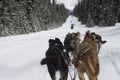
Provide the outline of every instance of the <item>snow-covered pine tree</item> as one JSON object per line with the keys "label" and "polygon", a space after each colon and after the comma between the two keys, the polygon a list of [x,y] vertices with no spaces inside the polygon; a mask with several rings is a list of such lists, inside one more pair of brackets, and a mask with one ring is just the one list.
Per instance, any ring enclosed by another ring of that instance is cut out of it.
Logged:
{"label": "snow-covered pine tree", "polygon": [[[50,2],[50,0],[0,0],[0,36],[4,36],[20,34],[24,34],[28,33],[35,32],[43,30],[48,30],[46,29],[54,28],[59,26],[64,22],[65,22],[66,17],[67,19],[68,14],[64,6],[65,5],[60,5],[56,4],[55,0],[53,0],[53,3]],[[57,6],[59,6],[58,9],[57,8],[56,10]]]}
{"label": "snow-covered pine tree", "polygon": [[[77,5],[74,10],[74,15],[78,17],[78,20],[80,20],[82,24],[87,24],[88,26],[88,23],[93,22],[94,22],[95,25],[100,27],[105,26],[114,26],[116,22],[120,22],[120,1],[118,0],[81,0],[81,2],[79,2],[79,6]],[[78,14],[75,13],[77,12]],[[90,28],[90,25],[89,26]]]}

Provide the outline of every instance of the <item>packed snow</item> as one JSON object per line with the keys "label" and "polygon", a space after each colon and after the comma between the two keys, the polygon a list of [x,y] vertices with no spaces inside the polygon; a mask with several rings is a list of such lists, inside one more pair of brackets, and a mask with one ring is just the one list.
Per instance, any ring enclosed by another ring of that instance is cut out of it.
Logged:
{"label": "packed snow", "polygon": [[[107,41],[107,43],[103,45],[101,49],[99,54],[100,64],[100,71],[99,80],[120,80],[120,24],[118,23],[117,22],[116,26],[106,27],[97,27],[87,28],[79,22],[78,22],[77,18],[73,17],[74,16],[69,16],[65,23],[60,27],[56,29],[44,31],[23,35],[12,36],[6,37],[1,37],[0,40],[0,80],[51,80],[46,65],[41,66],[40,63],[41,59],[45,57],[45,53],[48,48],[48,40],[52,38],[53,39],[56,37],[60,38],[63,43],[65,37],[68,32],[75,32],[79,31],[81,34],[81,39],[83,39],[85,32],[88,30],[95,32],[101,35],[103,39]],[[73,66],[69,66],[70,72],[73,74],[74,67]],[[70,29],[71,21],[75,24],[74,29]],[[59,73],[57,73],[57,80],[59,79]],[[71,80],[70,76],[68,76],[68,80]],[[76,80],[79,80],[77,75]],[[85,74],[86,78],[88,77]]]}

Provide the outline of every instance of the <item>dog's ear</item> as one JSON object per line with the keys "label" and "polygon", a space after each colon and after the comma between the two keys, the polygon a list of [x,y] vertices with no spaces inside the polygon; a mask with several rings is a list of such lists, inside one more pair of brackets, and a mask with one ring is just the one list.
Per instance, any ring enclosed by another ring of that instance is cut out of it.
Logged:
{"label": "dog's ear", "polygon": [[79,36],[80,36],[80,32],[76,32],[76,35]]}
{"label": "dog's ear", "polygon": [[71,34],[72,39],[74,37],[76,36],[73,34]]}
{"label": "dog's ear", "polygon": [[58,44],[62,44],[62,43],[59,38],[55,38],[55,43]]}
{"label": "dog's ear", "polygon": [[59,38],[55,38],[56,41],[60,41],[60,39]]}
{"label": "dog's ear", "polygon": [[70,35],[72,35],[72,37],[76,37],[75,33],[74,32]]}
{"label": "dog's ear", "polygon": [[79,40],[80,38],[80,32],[76,32],[75,35],[76,35]]}
{"label": "dog's ear", "polygon": [[52,39],[49,39],[48,42],[51,43]]}
{"label": "dog's ear", "polygon": [[84,41],[86,38],[87,40],[90,35],[90,30],[88,30],[85,34]]}
{"label": "dog's ear", "polygon": [[72,35],[72,34],[68,32],[69,33],[65,35],[68,37]]}
{"label": "dog's ear", "polygon": [[56,41],[53,39],[49,39],[49,41],[47,42],[52,43]]}
{"label": "dog's ear", "polygon": [[71,34],[69,31],[67,35]]}
{"label": "dog's ear", "polygon": [[90,31],[89,29],[86,33],[86,36],[89,36],[90,35]]}

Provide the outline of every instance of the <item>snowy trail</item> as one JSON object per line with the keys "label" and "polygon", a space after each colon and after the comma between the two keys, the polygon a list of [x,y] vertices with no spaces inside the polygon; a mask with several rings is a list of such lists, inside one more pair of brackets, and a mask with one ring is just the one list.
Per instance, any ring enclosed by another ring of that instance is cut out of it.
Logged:
{"label": "snowy trail", "polygon": [[[26,34],[28,35],[22,35],[0,38],[0,80],[51,80],[51,79],[48,73],[46,65],[42,66],[40,64],[41,59],[44,58],[46,50],[47,50],[48,46],[48,41],[50,38],[54,38],[57,37],[61,39],[63,41],[65,37],[65,35],[69,32],[75,32],[79,31],[81,33],[81,37],[83,40],[84,35],[87,30],[90,30],[95,32],[99,34],[103,37],[103,40],[107,40],[107,43],[104,45],[102,47],[99,54],[100,64],[100,71],[99,80],[120,80],[120,24],[117,24],[116,27],[107,27],[101,28],[99,27],[87,28],[79,23],[76,18],[70,16],[67,20],[62,26],[62,27],[52,30],[37,32],[39,33]],[[75,23],[75,27],[72,31],[70,28],[70,23],[71,19]],[[72,67],[70,67],[70,71],[73,73],[74,68]],[[57,73],[57,80],[58,80],[59,76],[58,77],[59,73]],[[69,75],[68,80],[71,80]],[[79,80],[77,75],[77,77],[76,80]]]}

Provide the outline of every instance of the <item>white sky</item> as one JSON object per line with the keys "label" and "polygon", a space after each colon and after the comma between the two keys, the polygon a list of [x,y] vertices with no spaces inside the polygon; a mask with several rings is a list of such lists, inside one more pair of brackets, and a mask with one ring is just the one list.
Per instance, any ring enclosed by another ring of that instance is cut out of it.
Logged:
{"label": "white sky", "polygon": [[73,9],[74,7],[78,2],[78,0],[57,0],[59,4],[60,3],[64,3],[66,8],[69,9]]}

